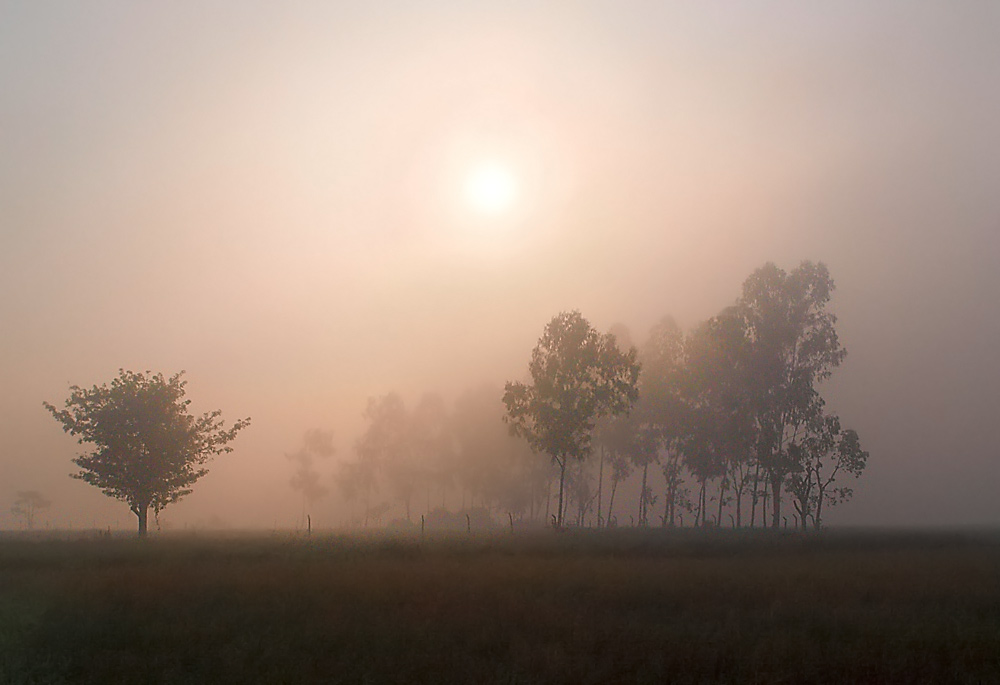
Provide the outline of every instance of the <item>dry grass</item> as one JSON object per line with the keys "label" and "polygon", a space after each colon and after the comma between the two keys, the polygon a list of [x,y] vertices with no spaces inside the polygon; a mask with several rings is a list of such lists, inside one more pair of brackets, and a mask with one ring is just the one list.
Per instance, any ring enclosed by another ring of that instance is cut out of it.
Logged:
{"label": "dry grass", "polygon": [[600,535],[588,532],[427,540],[315,537],[310,540],[271,537],[165,538],[141,543],[129,540],[0,540],[0,683],[29,682],[352,682],[596,683],[601,682],[1000,682],[1000,543],[986,535],[827,535],[816,538],[755,533],[622,531]]}

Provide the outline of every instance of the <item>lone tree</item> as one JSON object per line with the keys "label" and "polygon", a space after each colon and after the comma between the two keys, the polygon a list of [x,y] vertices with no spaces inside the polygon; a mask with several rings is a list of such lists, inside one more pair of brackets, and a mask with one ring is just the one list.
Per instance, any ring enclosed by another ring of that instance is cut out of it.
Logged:
{"label": "lone tree", "polygon": [[569,459],[583,460],[591,450],[591,436],[596,420],[602,416],[626,413],[638,397],[637,383],[639,374],[636,349],[632,348],[625,352],[619,350],[614,335],[598,333],[578,311],[560,313],[549,322],[532,354],[529,370],[532,381],[530,385],[517,382],[507,382],[503,399],[507,412],[504,418],[513,433],[525,438],[533,449],[548,454],[560,468],[558,516],[555,525],[562,527],[566,468]]}
{"label": "lone tree", "polygon": [[107,496],[126,502],[137,516],[139,537],[146,536],[148,511],[151,506],[156,513],[191,492],[191,486],[207,472],[206,464],[213,456],[233,451],[228,445],[250,422],[249,418],[238,420],[227,430],[218,409],[196,417],[188,413],[189,400],[184,399],[186,382],[181,379],[183,371],[167,379],[161,374],[137,373],[120,369],[119,374],[111,383],[86,389],[71,385],[71,394],[61,410],[45,401],[44,406],[63,426],[64,431],[78,437],[78,444],[93,444],[93,450],[72,460],[81,470],[71,476],[98,487]]}

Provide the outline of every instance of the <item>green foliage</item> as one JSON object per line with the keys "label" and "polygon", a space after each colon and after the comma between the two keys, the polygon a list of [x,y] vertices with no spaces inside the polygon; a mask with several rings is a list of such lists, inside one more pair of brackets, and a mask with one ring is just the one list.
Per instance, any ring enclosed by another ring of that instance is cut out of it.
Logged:
{"label": "green foliage", "polygon": [[140,373],[121,370],[112,383],[88,388],[73,386],[62,410],[45,401],[44,406],[81,445],[92,445],[92,450],[72,460],[81,470],[71,476],[98,487],[107,496],[126,502],[139,519],[139,532],[144,535],[147,510],[151,507],[157,512],[191,492],[192,485],[207,472],[206,464],[214,456],[233,451],[229,444],[250,422],[249,418],[237,421],[227,429],[218,410],[195,416],[189,414],[182,372],[166,379],[162,374]]}

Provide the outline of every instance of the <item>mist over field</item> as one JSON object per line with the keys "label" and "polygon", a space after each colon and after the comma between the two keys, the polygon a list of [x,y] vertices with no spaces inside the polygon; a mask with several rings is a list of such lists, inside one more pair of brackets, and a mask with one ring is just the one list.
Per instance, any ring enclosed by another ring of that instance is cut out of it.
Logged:
{"label": "mist over field", "polygon": [[[871,526],[994,526],[1000,523],[1000,454],[990,430],[1000,413],[1000,268],[1000,42],[1000,7],[986,3],[844,3],[804,6],[768,2],[728,9],[655,3],[468,6],[463,3],[139,5],[0,3],[0,529],[18,526],[10,510],[19,491],[39,491],[51,502],[34,527],[134,529],[129,507],[68,476],[78,448],[41,404],[62,404],[71,387],[108,383],[120,369],[185,374],[193,411],[253,420],[188,496],[161,513],[163,527],[291,528],[302,525],[302,482],[327,489],[310,508],[314,526],[339,527],[357,515],[333,481],[340,465],[353,460],[369,399],[395,392],[410,410],[434,392],[452,414],[482,386],[497,387],[497,412],[504,381],[525,380],[531,352],[547,322],[560,311],[578,310],[601,332],[623,324],[638,344],[666,314],[687,331],[734,302],[746,277],[768,261],[790,271],[805,259],[826,264],[837,286],[830,303],[847,359],[821,387],[829,407],[857,432],[871,457],[851,501],[825,514],[827,524]],[[307,431],[332,431],[329,447],[303,457]],[[635,508],[635,479],[623,487],[621,509]],[[405,515],[397,504],[385,520]]]}

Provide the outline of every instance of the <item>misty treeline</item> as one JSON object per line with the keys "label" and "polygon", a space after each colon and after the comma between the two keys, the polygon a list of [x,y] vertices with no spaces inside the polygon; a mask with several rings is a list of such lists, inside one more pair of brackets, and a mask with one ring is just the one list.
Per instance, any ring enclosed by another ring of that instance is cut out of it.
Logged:
{"label": "misty treeline", "polygon": [[[434,525],[466,525],[474,515],[481,526],[493,521],[570,523],[580,526],[789,526],[820,529],[825,508],[848,500],[868,458],[856,433],[827,410],[818,387],[847,356],[835,331],[836,317],[827,307],[835,284],[823,263],[804,262],[789,273],[768,262],[748,277],[736,302],[686,333],[668,316],[661,320],[638,345],[621,325],[601,335],[577,312],[560,313],[548,324],[530,360],[531,383],[509,382],[505,392],[489,385],[466,390],[450,409],[441,397],[429,393],[409,408],[396,393],[370,399],[364,414],[367,428],[355,444],[353,458],[341,464],[335,478],[338,490],[353,508],[353,522],[365,527],[392,516],[401,525],[421,515]],[[293,485],[308,500],[323,496],[311,458],[301,460]],[[639,486],[639,494],[627,511],[619,496],[627,480]],[[321,442],[329,455],[329,435],[307,434],[302,454]]]}
{"label": "misty treeline", "polygon": [[555,473],[550,461],[534,453],[523,441],[511,436],[502,419],[501,389],[486,384],[463,392],[451,410],[438,394],[426,394],[411,408],[395,393],[370,399],[364,413],[367,427],[355,444],[354,459],[341,464],[335,479],[340,494],[354,507],[354,522],[363,526],[381,522],[394,508],[401,509],[402,521],[413,522],[415,514],[436,527],[489,526],[490,515],[511,516],[518,520],[536,520],[545,515],[544,508]]}

